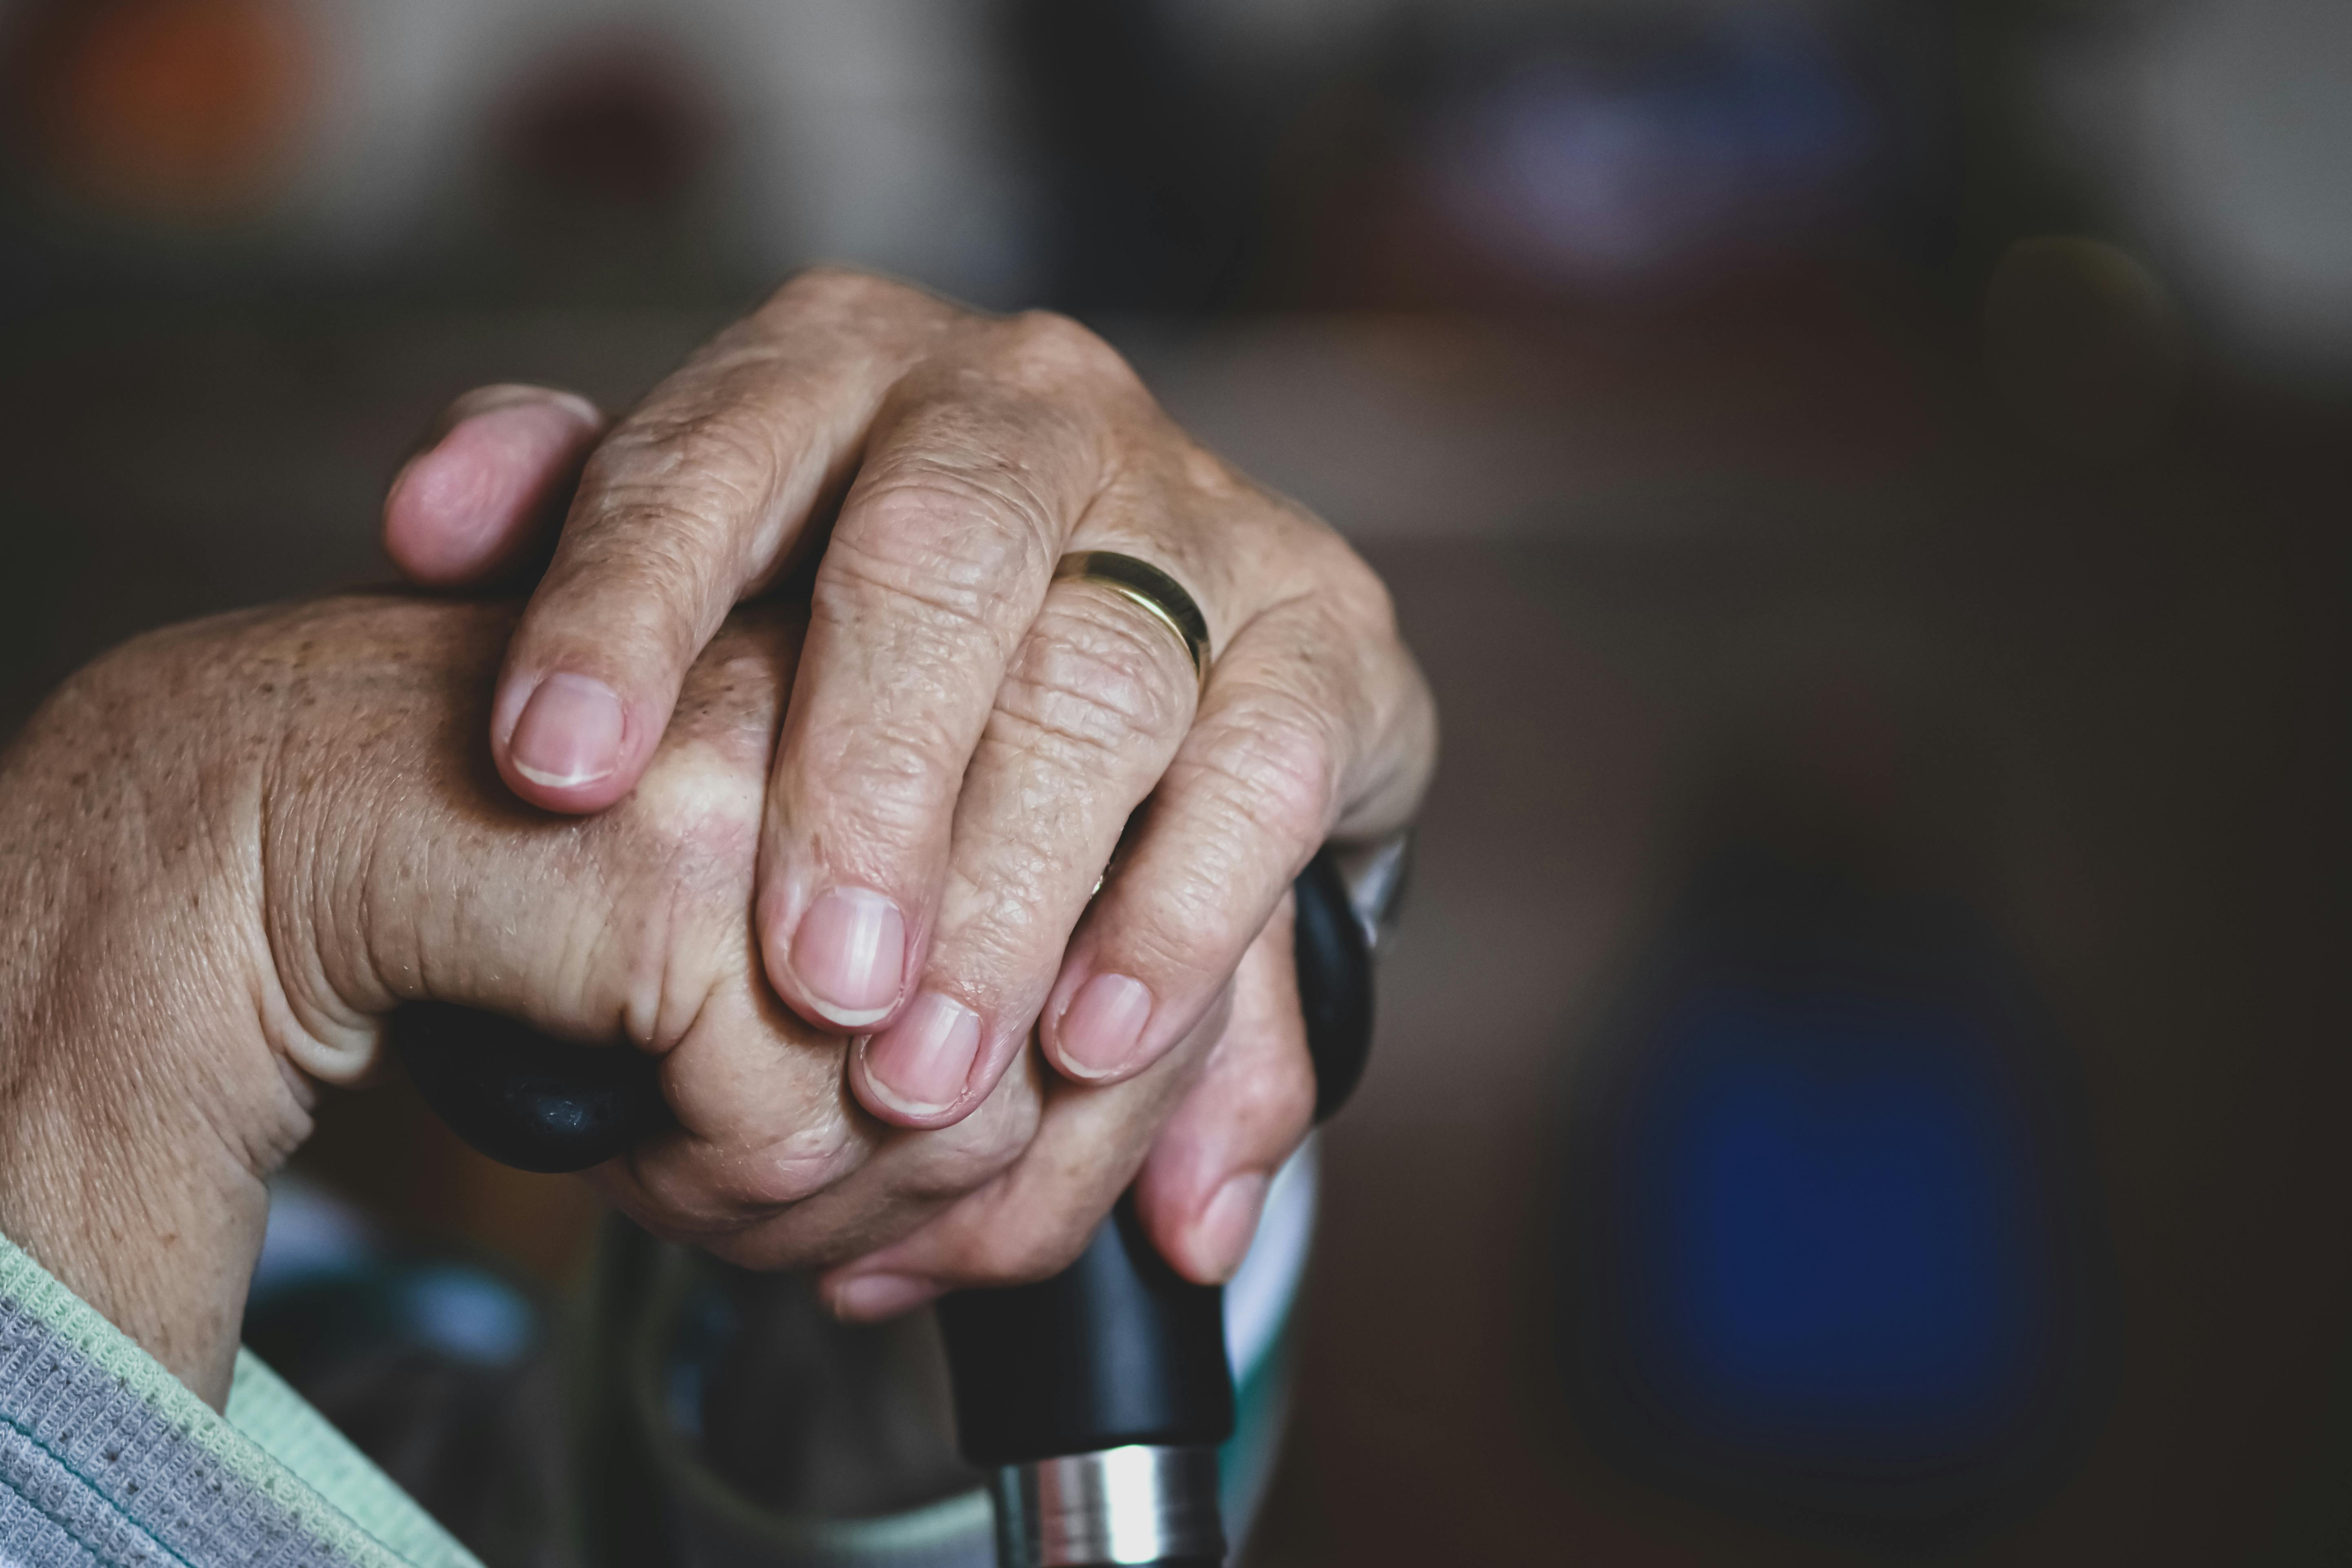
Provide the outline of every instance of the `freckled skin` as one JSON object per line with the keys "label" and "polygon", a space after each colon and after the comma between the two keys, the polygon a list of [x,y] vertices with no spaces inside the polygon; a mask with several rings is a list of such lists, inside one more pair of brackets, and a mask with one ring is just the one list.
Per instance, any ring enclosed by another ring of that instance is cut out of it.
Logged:
{"label": "freckled skin", "polygon": [[[1435,761],[1435,712],[1378,579],[1334,531],[1187,438],[1101,340],[1061,316],[988,317],[885,279],[815,268],[713,341],[614,429],[579,398],[511,385],[468,394],[386,499],[387,545],[420,585],[478,585],[533,559],[575,480],[578,495],[529,607],[359,595],[219,618],[142,637],[68,682],[0,762],[0,1227],[215,1403],[224,1396],[268,1174],[309,1134],[315,1084],[362,1082],[376,1068],[385,1012],[421,996],[508,1011],[566,1038],[656,1051],[681,1129],[594,1173],[601,1187],[648,1226],[752,1267],[824,1267],[835,1308],[859,1313],[858,1277],[896,1276],[877,1313],[956,1285],[1035,1278],[1066,1262],[1130,1180],[1152,1237],[1181,1271],[1214,1279],[1236,1266],[1248,1230],[1208,1220],[1229,1182],[1267,1176],[1304,1134],[1314,1095],[1290,974],[1288,882],[1326,837],[1377,836],[1411,819]],[[960,1099],[929,1111],[880,1095],[867,1066],[877,1035],[843,1041],[792,966],[793,928],[822,892],[868,889],[904,914],[906,983],[980,1015],[985,1039]],[[550,671],[606,684],[622,702],[618,765],[577,785],[533,784],[509,754],[524,702]],[[1064,552],[1100,548],[1154,560],[1198,597],[1217,651],[1205,689],[1166,630],[1114,593],[1051,578]],[[1062,1034],[1081,986],[1116,974],[1150,993],[1148,1028],[1124,1061],[1087,1065]],[[768,590],[820,542],[805,612],[729,609]]]}
{"label": "freckled skin", "polygon": [[[590,823],[551,816],[515,802],[498,784],[478,740],[491,672],[514,608],[382,597],[343,598],[205,621],[138,639],[78,675],[41,709],[0,766],[0,1227],[211,1400],[225,1396],[244,1289],[266,1212],[261,1183],[309,1135],[315,1082],[360,1083],[378,1067],[382,1016],[402,999],[430,996],[509,1010],[564,1036],[668,1050],[735,1010],[753,984],[745,927],[762,776],[796,626],[772,610],[730,627],[696,676],[696,701],[631,803]],[[801,1107],[838,1103],[841,1045],[770,1010],[757,1031],[761,1049],[800,1082]],[[860,1131],[835,1115],[835,1144],[854,1149]]]}
{"label": "freckled skin", "polygon": [[[514,800],[484,754],[481,719],[515,606],[362,595],[221,617],[142,637],[71,679],[0,758],[0,1228],[215,1406],[226,1397],[246,1288],[266,1220],[265,1180],[310,1134],[317,1083],[361,1084],[378,1068],[383,1015],[404,999],[431,998],[507,1011],[565,1038],[657,1051],[681,1130],[594,1174],[601,1186],[647,1225],[756,1267],[825,1267],[898,1245],[926,1220],[954,1252],[937,1267],[941,1279],[1009,1279],[1045,1273],[1071,1256],[1214,1056],[1235,1052],[1218,1016],[1153,1071],[1106,1090],[1064,1084],[1029,1058],[963,1122],[933,1132],[887,1127],[862,1110],[844,1077],[848,1042],[809,1027],[778,1000],[761,974],[751,915],[764,787],[802,620],[772,606],[739,613],[689,673],[678,715],[633,795],[593,819],[551,815]],[[1297,1046],[1276,1024],[1257,1046],[1272,1065],[1234,1079],[1297,1100]]]}
{"label": "freckled skin", "polygon": [[[811,626],[764,811],[757,920],[771,984],[798,1015],[873,1031],[851,1064],[852,1085],[876,1117],[907,1127],[941,1127],[975,1112],[1036,1030],[1050,1062],[1092,1083],[1140,1072],[1209,1015],[1299,868],[1326,837],[1374,838],[1411,819],[1435,759],[1434,710],[1375,574],[1318,518],[1255,485],[1177,427],[1119,354],[1079,323],[1048,312],[992,316],[870,274],[821,266],[797,275],[685,363],[606,434],[565,394],[506,385],[469,393],[386,499],[385,538],[396,560],[436,563],[494,537],[509,556],[554,534],[551,559],[509,650],[489,732],[508,785],[550,809],[594,813],[625,795],[671,713],[677,680],[730,604],[762,592],[813,551]],[[551,671],[607,687],[628,717],[613,767],[571,783],[522,773],[509,757],[519,714]],[[840,889],[893,910],[903,935],[875,994],[833,1007],[793,956],[810,913]],[[1216,658],[1205,689],[1169,631],[1115,593],[1052,578],[1064,554],[1100,549],[1145,557],[1180,579],[1207,618]],[[924,994],[978,1017],[980,1046],[958,1095],[913,1099],[879,1090],[872,1061]],[[1152,997],[1142,1037],[1121,1061],[1078,1060],[1060,1026],[1080,988],[1096,974],[1129,976]],[[487,464],[500,495],[549,495],[578,469],[571,509],[434,504],[440,479],[479,479]],[[499,435],[532,397],[575,438],[559,452]],[[1118,873],[1097,893],[1105,861],[1149,800]],[[411,566],[417,582],[481,581],[434,572]]]}
{"label": "freckled skin", "polygon": [[[418,584],[484,586],[513,563],[547,561],[507,651],[488,731],[504,784],[548,810],[593,815],[627,796],[676,714],[687,670],[732,605],[804,582],[811,616],[761,814],[752,922],[774,1003],[855,1032],[848,1086],[873,1120],[932,1138],[889,1137],[874,1172],[919,1149],[930,1163],[886,1204],[833,1171],[834,1142],[804,1122],[762,1149],[751,1138],[787,1121],[746,1058],[681,1053],[672,1088],[733,1128],[730,1137],[647,1152],[606,1179],[632,1206],[664,1210],[740,1261],[845,1256],[818,1238],[875,1247],[826,1279],[835,1310],[881,1316],[948,1285],[1024,1277],[1070,1251],[1130,1176],[1153,1241],[1191,1278],[1223,1279],[1247,1247],[1265,1181],[1305,1133],[1311,1094],[1297,1005],[1266,1001],[1287,985],[1287,888],[1321,842],[1381,837],[1414,816],[1436,758],[1436,712],[1380,580],[1333,528],[1244,476],[1180,429],[1118,353],[1079,323],[1046,311],[995,316],[856,270],[822,266],[796,274],[611,425],[580,398],[541,387],[490,386],[461,397],[386,497],[386,546]],[[1058,578],[1058,561],[1103,549],[1156,563],[1198,601],[1214,650],[1206,682],[1166,625],[1102,584]]]}

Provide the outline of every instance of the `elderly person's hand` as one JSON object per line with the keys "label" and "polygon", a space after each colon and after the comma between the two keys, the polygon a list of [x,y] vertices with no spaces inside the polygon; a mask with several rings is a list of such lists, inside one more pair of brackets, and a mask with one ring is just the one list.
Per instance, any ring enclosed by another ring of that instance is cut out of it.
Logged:
{"label": "elderly person's hand", "polygon": [[[0,759],[0,1230],[216,1405],[227,1387],[245,1289],[266,1217],[265,1177],[308,1135],[317,1085],[359,1082],[374,1070],[391,1009],[425,998],[496,1010],[583,1043],[655,1051],[681,1125],[600,1173],[610,1191],[650,1225],[757,1268],[838,1264],[923,1226],[922,1286],[834,1287],[849,1310],[888,1310],[946,1283],[1042,1274],[1074,1255],[1178,1101],[1265,1169],[1296,1141],[1313,1092],[1297,1063],[1297,1025],[1278,1005],[1289,955],[1278,928],[1252,952],[1253,994],[1277,999],[1273,1017],[1218,1005],[1157,1065],[1116,1086],[1075,1086],[1025,1065],[954,1128],[910,1132],[872,1119],[846,1089],[844,1039],[784,1010],[761,978],[750,912],[764,791],[802,627],[799,613],[771,606],[727,625],[683,677],[678,707],[627,801],[593,818],[552,816],[515,804],[481,756],[492,673],[516,624],[512,606],[371,596],[224,617],[140,638],[69,681]],[[1194,1225],[1197,1173],[1156,1161],[1139,1181],[1147,1210]]]}
{"label": "elderly person's hand", "polygon": [[[1409,821],[1434,760],[1434,710],[1379,580],[1331,530],[1196,446],[1161,413],[1121,359],[1086,329],[1055,315],[982,316],[881,279],[826,268],[803,274],[698,353],[608,433],[595,408],[570,395],[512,385],[469,394],[392,486],[384,514],[390,552],[415,582],[449,586],[485,580],[526,559],[578,479],[551,561],[507,653],[488,724],[499,773],[520,796],[559,812],[597,812],[627,795],[674,717],[681,679],[730,608],[814,559],[813,617],[762,818],[757,927],[768,978],[802,1018],[856,1037],[850,1083],[874,1115],[908,1128],[950,1125],[984,1102],[1034,1028],[1050,1063],[1071,1080],[1106,1085],[1143,1071],[1197,1027],[1276,914],[1293,878],[1326,838],[1374,839]],[[1177,578],[1204,612],[1216,659],[1204,688],[1169,628],[1111,590],[1055,576],[1057,561],[1093,549],[1141,558]]]}

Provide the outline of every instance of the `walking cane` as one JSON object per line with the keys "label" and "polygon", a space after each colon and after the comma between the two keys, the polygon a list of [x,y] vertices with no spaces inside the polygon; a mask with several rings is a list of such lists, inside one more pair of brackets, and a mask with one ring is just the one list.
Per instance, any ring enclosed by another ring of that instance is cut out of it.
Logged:
{"label": "walking cane", "polygon": [[[1233,1433],[1236,1411],[1223,1331],[1222,1288],[1185,1281],[1155,1252],[1124,1197],[1078,1259],[1061,1274],[1033,1285],[954,1292],[937,1303],[954,1394],[959,1447],[966,1461],[991,1476],[1000,1568],[1215,1568],[1227,1551],[1218,1500],[1217,1447]],[[466,1142],[488,1157],[521,1170],[552,1173],[588,1169],[673,1123],[652,1058],[630,1049],[590,1049],[548,1038],[501,1016],[440,1004],[414,1004],[394,1016],[392,1041],[423,1098]],[[1370,931],[1328,848],[1297,879],[1296,964],[1321,1121],[1351,1093],[1365,1066],[1373,1018]]]}

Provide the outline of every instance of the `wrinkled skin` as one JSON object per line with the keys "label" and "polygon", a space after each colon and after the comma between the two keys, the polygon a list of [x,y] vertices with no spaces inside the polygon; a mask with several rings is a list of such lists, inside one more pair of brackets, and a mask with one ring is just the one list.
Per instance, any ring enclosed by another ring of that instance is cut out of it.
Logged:
{"label": "wrinkled skin", "polygon": [[1204,1279],[1227,1266],[1198,1246],[1209,1179],[1271,1172],[1302,1135],[1313,1100],[1289,979],[1287,913],[1281,910],[1196,1025],[1148,1068],[1112,1084],[1071,1083],[1026,1057],[952,1126],[908,1130],[873,1116],[849,1085],[845,1037],[806,1025],[767,987],[752,910],[765,793],[802,628],[798,615],[769,606],[727,623],[683,677],[676,711],[630,795],[594,816],[554,816],[515,802],[480,751],[493,673],[516,622],[513,606],[377,595],[253,612],[153,633],[105,658],[59,690],[0,761],[0,1228],[215,1405],[226,1396],[246,1287],[266,1220],[265,1180],[309,1134],[318,1086],[362,1083],[379,1066],[387,1012],[425,997],[500,1010],[581,1043],[656,1052],[681,1128],[597,1173],[597,1181],[644,1224],[751,1267],[831,1267],[837,1309],[889,1311],[951,1284],[1036,1278],[1064,1264],[1129,1179],[1171,1258]]}
{"label": "wrinkled skin", "polygon": [[[269,1173],[307,1134],[315,1090],[374,1071],[386,1012],[408,997],[495,1007],[583,1043],[657,1051],[680,1128],[595,1176],[646,1226],[753,1267],[824,1267],[827,1301],[845,1317],[888,1316],[959,1285],[1035,1279],[1065,1264],[1129,1180],[1156,1245],[1189,1277],[1220,1280],[1241,1262],[1272,1173],[1305,1133],[1313,1097],[1290,962],[1289,882],[1324,839],[1377,837],[1411,819],[1434,763],[1435,715],[1380,581],[1329,528],[1199,448],[1160,411],[1117,353],[1063,317],[986,317],[882,279],[815,268],[709,343],[617,426],[568,394],[509,385],[467,395],[386,497],[386,545],[422,587],[481,587],[553,552],[525,608],[372,597],[259,612],[142,638],[74,679],[17,742],[0,773],[0,1226],[209,1398],[224,1394]],[[1065,553],[1097,548],[1147,558],[1183,582],[1208,618],[1217,661],[1204,687],[1166,626],[1100,585],[1051,578]],[[813,559],[807,609],[735,611]]]}
{"label": "wrinkled skin", "polygon": [[[665,730],[680,678],[730,608],[814,554],[812,625],[761,820],[755,929],[766,975],[800,1017],[856,1037],[850,1088],[875,1117],[905,1127],[944,1127],[977,1112],[1033,1035],[1062,1077],[1107,1084],[1146,1071],[1210,1016],[1308,858],[1328,837],[1370,839],[1403,826],[1420,803],[1435,755],[1434,710],[1378,578],[1330,528],[1192,442],[1102,340],[1063,316],[986,316],[877,277],[816,268],[719,336],[614,426],[582,398],[530,386],[488,387],[461,399],[387,496],[384,534],[393,557],[421,585],[474,584],[509,570],[561,520],[551,559],[507,654],[487,731],[502,778],[520,796],[558,812],[596,812],[625,797]],[[1169,630],[1098,586],[1051,579],[1065,553],[1098,548],[1150,560],[1186,585],[1208,618],[1217,661],[1204,690]],[[1246,1170],[1238,1168],[1214,1250],[1229,1268],[1255,1223]],[[1138,806],[1150,800],[1098,898],[1090,896]]]}

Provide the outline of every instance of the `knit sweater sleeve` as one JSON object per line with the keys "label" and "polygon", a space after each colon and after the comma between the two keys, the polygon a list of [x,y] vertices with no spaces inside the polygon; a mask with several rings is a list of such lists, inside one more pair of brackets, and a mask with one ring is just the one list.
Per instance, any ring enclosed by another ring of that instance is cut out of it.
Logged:
{"label": "knit sweater sleeve", "polygon": [[476,1559],[250,1352],[241,1352],[226,1415],[215,1414],[145,1352],[5,1238],[0,1237],[0,1563],[131,1568],[480,1568]]}

